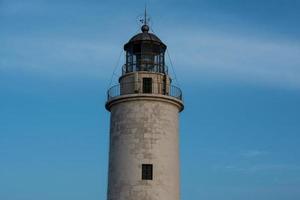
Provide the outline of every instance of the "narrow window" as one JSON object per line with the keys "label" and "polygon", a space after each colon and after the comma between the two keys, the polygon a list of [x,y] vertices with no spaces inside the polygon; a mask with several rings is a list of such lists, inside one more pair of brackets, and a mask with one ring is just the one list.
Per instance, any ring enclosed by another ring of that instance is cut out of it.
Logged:
{"label": "narrow window", "polygon": [[142,164],[142,180],[153,180],[153,165],[151,164]]}
{"label": "narrow window", "polygon": [[143,78],[143,93],[152,93],[152,78]]}

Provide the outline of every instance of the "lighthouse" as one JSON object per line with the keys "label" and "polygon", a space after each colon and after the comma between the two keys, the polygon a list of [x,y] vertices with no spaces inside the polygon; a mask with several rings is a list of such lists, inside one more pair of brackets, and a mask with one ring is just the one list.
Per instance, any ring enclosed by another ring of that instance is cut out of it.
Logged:
{"label": "lighthouse", "polygon": [[110,118],[108,183],[107,200],[180,200],[179,175],[179,114],[183,109],[182,93],[180,89],[172,84],[172,80],[168,73],[168,69],[165,63],[165,54],[167,47],[155,34],[151,33],[147,20],[146,14],[141,28],[141,32],[134,36],[123,46],[126,54],[126,61],[122,68],[122,74],[119,78],[119,84],[114,86],[107,91],[107,101],[105,105],[106,109],[111,113]]}

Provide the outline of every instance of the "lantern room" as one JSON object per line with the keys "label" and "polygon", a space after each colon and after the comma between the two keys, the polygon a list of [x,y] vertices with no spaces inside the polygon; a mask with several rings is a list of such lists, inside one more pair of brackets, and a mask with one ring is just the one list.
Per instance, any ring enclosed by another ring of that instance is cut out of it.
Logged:
{"label": "lantern room", "polygon": [[123,73],[127,73],[140,71],[144,71],[160,73],[167,74],[167,70],[165,66],[165,52],[167,47],[157,36],[149,32],[149,26],[145,23],[141,28],[142,32],[132,37],[129,42],[124,45],[124,49],[126,52],[126,63],[124,66]]}

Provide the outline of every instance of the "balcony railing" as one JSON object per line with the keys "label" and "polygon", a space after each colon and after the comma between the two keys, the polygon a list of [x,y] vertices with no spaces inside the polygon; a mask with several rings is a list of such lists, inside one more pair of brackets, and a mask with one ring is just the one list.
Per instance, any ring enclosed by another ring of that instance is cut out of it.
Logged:
{"label": "balcony railing", "polygon": [[128,65],[124,64],[122,67],[122,75],[123,75],[127,73],[139,71],[143,71],[152,72],[168,74],[168,66],[166,65],[160,66],[162,65],[152,65],[154,64],[148,65],[144,64],[140,65],[137,65],[137,63],[133,63],[135,64]]}
{"label": "balcony railing", "polygon": [[162,83],[153,83],[150,85],[143,85],[143,83],[139,82],[132,82],[128,83],[124,83],[113,86],[107,91],[107,99],[108,101],[115,97],[131,94],[157,94],[169,96],[182,100],[182,94],[181,89],[175,86]]}

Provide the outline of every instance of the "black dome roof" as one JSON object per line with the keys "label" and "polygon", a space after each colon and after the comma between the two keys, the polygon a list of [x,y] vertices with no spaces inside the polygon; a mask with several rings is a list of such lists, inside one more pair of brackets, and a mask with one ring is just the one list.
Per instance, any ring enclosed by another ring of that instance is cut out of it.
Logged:
{"label": "black dome roof", "polygon": [[163,47],[161,48],[166,49],[166,46],[155,34],[147,32],[149,31],[149,27],[146,25],[144,25],[141,27],[142,33],[139,33],[132,37],[127,44],[124,45],[124,49],[126,50],[133,44],[142,43],[144,41],[148,41],[152,42],[157,45]]}
{"label": "black dome roof", "polygon": [[129,41],[130,42],[142,41],[146,40],[153,41],[161,43],[163,42],[155,35],[151,33],[145,32],[141,33],[140,33],[132,37]]}

